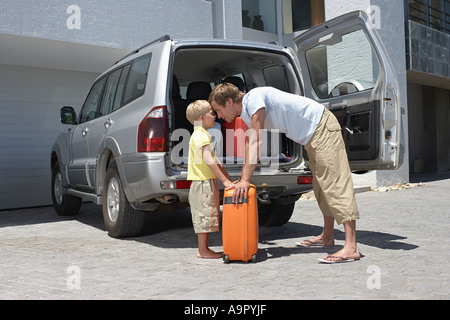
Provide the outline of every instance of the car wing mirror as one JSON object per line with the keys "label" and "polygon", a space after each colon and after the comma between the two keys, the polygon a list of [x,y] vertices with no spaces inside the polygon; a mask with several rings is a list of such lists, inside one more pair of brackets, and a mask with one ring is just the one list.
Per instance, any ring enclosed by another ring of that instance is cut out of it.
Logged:
{"label": "car wing mirror", "polygon": [[62,106],[60,113],[61,123],[66,124],[73,125],[77,124],[77,118],[75,110],[74,111],[73,107],[68,106],[64,106],[63,108]]}

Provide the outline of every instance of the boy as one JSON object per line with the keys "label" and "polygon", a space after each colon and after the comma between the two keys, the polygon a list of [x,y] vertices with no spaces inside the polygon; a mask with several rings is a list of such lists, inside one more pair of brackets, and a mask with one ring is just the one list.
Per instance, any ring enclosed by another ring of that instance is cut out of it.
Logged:
{"label": "boy", "polygon": [[186,111],[186,117],[194,126],[194,131],[190,140],[188,172],[188,180],[192,181],[189,196],[189,200],[194,228],[195,231],[198,235],[198,250],[197,257],[205,259],[219,259],[221,255],[208,248],[208,241],[209,233],[214,232],[218,232],[220,228],[220,208],[219,191],[217,181],[217,177],[221,180],[225,187],[232,186],[229,175],[215,155],[212,146],[212,139],[210,135],[206,130],[210,128],[214,127],[216,118],[213,110],[208,102],[203,100],[193,102],[189,105]]}

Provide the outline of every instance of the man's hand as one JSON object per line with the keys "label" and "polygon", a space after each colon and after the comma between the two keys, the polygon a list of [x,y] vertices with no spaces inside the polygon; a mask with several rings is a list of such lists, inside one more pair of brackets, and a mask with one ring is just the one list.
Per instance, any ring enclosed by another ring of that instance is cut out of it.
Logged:
{"label": "man's hand", "polygon": [[248,191],[250,187],[250,183],[248,181],[244,180],[239,180],[241,181],[237,181],[232,185],[226,188],[226,190],[229,190],[234,189],[233,198],[233,203],[241,203],[245,200],[244,199],[248,197]]}

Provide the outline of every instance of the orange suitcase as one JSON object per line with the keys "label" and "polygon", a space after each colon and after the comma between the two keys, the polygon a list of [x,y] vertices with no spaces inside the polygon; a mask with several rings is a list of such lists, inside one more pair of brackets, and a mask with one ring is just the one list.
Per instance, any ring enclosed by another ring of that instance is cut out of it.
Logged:
{"label": "orange suitcase", "polygon": [[251,184],[249,191],[248,198],[244,199],[243,203],[237,204],[232,204],[233,189],[224,192],[223,209],[222,233],[223,241],[223,258],[226,264],[232,261],[256,262],[258,246],[258,210],[256,192],[256,187]]}

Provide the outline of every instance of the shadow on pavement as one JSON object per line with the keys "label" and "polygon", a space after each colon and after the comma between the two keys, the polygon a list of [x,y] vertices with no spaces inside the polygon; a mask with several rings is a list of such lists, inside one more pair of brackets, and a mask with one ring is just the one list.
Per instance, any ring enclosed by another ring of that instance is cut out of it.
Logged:
{"label": "shadow on pavement", "polygon": [[[193,232],[190,210],[186,208],[172,211],[148,214],[142,236],[123,240],[124,241],[136,241],[163,248],[197,248],[197,235]],[[82,206],[79,215],[72,217],[58,217],[52,207],[20,210],[0,213],[0,228],[37,224],[54,223],[74,220],[93,227],[105,233],[104,237],[108,237],[104,225],[101,207],[87,203]],[[270,228],[261,226],[259,236],[259,242],[267,248],[263,249],[267,256],[278,257],[301,253],[293,244],[298,240],[319,235],[322,231],[322,226],[311,225],[294,222],[289,222],[283,226]],[[407,240],[404,236],[373,231],[357,230],[357,243],[388,250],[415,250],[417,246],[400,240]],[[210,234],[210,246],[222,246],[222,232]],[[278,241],[292,238],[292,244],[287,248],[280,247]],[[343,231],[335,229],[335,240],[345,240],[345,235]],[[317,249],[321,252],[326,252],[326,249]]]}

